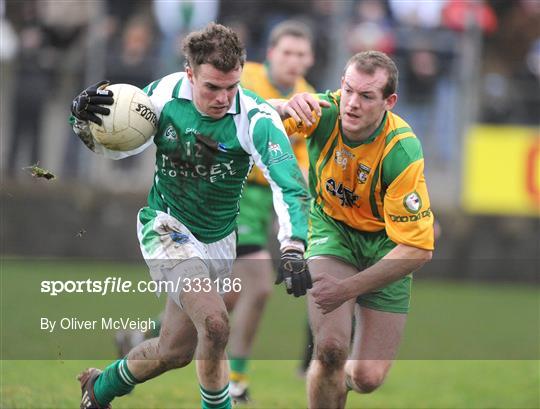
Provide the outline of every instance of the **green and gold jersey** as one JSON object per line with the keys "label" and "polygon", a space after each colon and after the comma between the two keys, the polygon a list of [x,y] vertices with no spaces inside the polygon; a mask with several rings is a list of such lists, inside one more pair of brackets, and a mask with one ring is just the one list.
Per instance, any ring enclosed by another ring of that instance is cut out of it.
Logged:
{"label": "green and gold jersey", "polygon": [[291,240],[306,241],[309,198],[302,175],[295,159],[281,120],[273,108],[252,92],[239,87],[234,102],[225,116],[219,119],[213,119],[200,113],[192,102],[192,87],[184,72],[178,72],[167,76],[148,85],[144,90],[152,101],[158,120],[158,131],[146,144],[131,152],[121,152],[111,151],[96,143],[93,150],[115,159],[138,153],[154,142],[157,147],[154,180],[148,199],[149,207],[170,214],[186,226],[197,239],[205,243],[213,243],[227,236],[235,229],[241,192],[251,167],[256,164],[267,178],[272,189],[274,206],[279,222],[278,239],[283,247]]}
{"label": "green and gold jersey", "polygon": [[[315,92],[314,88],[303,78],[298,79],[293,89],[285,95],[271,82],[266,63],[246,62],[243,71],[241,79],[241,85],[265,99],[287,99],[296,93],[307,92]],[[294,153],[298,161],[300,168],[307,170],[309,166],[305,139],[293,134],[290,138]],[[250,174],[248,180],[250,182],[264,185],[268,184],[261,171],[256,166]]]}
{"label": "green and gold jersey", "polygon": [[291,119],[284,122],[287,133],[301,133],[306,137],[309,157],[309,182],[310,192],[316,203],[329,216],[359,231],[374,232],[385,229],[390,239],[396,243],[429,250],[434,249],[433,226],[433,216],[423,171],[424,163],[421,145],[408,124],[393,112],[386,112],[383,120],[377,130],[366,140],[362,142],[349,141],[342,133],[339,112],[340,91],[332,93],[317,94],[318,98],[331,102],[331,108],[323,108],[321,117],[309,128],[297,124]]}

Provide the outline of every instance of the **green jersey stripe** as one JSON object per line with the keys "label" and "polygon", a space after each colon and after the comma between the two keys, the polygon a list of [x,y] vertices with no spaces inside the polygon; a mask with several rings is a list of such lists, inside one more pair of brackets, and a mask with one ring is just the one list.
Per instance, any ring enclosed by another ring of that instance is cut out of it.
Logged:
{"label": "green jersey stripe", "polygon": [[321,181],[321,175],[325,167],[329,160],[333,157],[335,148],[338,142],[339,135],[335,135],[334,139],[326,155],[320,165],[316,170],[317,174],[317,179],[319,182],[319,192],[312,192],[314,197],[316,196],[315,193],[319,196],[322,197],[322,189],[324,189],[324,181]]}
{"label": "green jersey stripe", "polygon": [[154,91],[161,81],[161,79],[159,79],[149,84],[146,88],[145,86],[144,92],[146,92],[148,96],[152,96]]}
{"label": "green jersey stripe", "polygon": [[412,134],[412,129],[409,127],[400,127],[402,128],[398,128],[391,132],[386,136],[385,146],[387,146],[395,136],[408,132],[411,132]]}
{"label": "green jersey stripe", "polygon": [[375,191],[377,184],[379,180],[379,175],[380,171],[381,163],[379,163],[375,171],[373,178],[371,182],[369,198],[371,210],[374,217],[382,221],[383,221],[383,219],[380,214],[376,203],[375,195]]}
{"label": "green jersey stripe", "polygon": [[181,78],[180,78],[174,87],[172,92],[171,97],[174,98],[178,96],[181,84],[182,84],[183,77]]}
{"label": "green jersey stripe", "polygon": [[146,252],[151,255],[160,244],[160,237],[158,233],[153,230],[154,225],[153,220],[157,216],[157,212],[152,209],[146,208],[139,213],[139,219],[143,226],[140,237],[141,243]]}
{"label": "green jersey stripe", "polygon": [[387,154],[382,161],[383,167],[383,184],[387,187],[412,163],[420,159],[423,159],[423,154],[420,142],[416,137],[411,136],[398,141]]}

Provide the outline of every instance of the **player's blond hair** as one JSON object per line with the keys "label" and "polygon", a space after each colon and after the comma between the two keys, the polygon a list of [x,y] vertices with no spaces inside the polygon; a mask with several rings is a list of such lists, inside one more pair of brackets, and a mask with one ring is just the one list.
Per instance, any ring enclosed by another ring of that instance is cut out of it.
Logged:
{"label": "player's blond hair", "polygon": [[222,25],[212,22],[200,31],[190,33],[183,41],[183,51],[186,58],[186,64],[195,71],[201,64],[209,64],[223,72],[229,72],[244,65],[246,58],[246,51],[237,34],[231,29]]}
{"label": "player's blond hair", "polygon": [[345,72],[350,65],[354,65],[357,70],[368,75],[373,75],[377,69],[384,69],[387,73],[388,77],[387,82],[382,91],[383,97],[384,99],[395,93],[398,85],[398,70],[393,60],[385,53],[378,51],[365,51],[356,54],[350,58],[345,67]]}

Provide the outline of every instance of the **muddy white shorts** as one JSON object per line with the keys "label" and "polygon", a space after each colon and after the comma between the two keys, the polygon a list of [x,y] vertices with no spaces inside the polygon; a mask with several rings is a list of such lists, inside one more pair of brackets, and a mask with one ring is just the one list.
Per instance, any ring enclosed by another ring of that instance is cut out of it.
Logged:
{"label": "muddy white shorts", "polygon": [[152,279],[160,284],[158,293],[165,291],[181,308],[180,297],[181,291],[209,291],[211,287],[223,294],[228,286],[223,286],[223,280],[230,279],[233,263],[236,256],[236,236],[235,232],[216,242],[207,244],[201,242],[177,219],[166,213],[146,207],[140,210],[138,214],[137,228],[140,245],[143,256],[149,268]]}

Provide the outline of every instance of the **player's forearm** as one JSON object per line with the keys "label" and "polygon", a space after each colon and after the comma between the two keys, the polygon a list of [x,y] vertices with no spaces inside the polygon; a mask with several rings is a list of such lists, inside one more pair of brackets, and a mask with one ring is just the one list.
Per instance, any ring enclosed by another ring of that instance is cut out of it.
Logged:
{"label": "player's forearm", "polygon": [[88,121],[79,120],[73,116],[70,116],[69,121],[72,126],[75,133],[87,147],[91,150],[95,152],[95,142],[91,133],[89,126]]}
{"label": "player's forearm", "polygon": [[402,278],[418,269],[431,259],[432,255],[432,251],[417,248],[399,244],[382,259],[373,265],[346,280],[346,287],[350,289],[349,299],[376,290]]}

